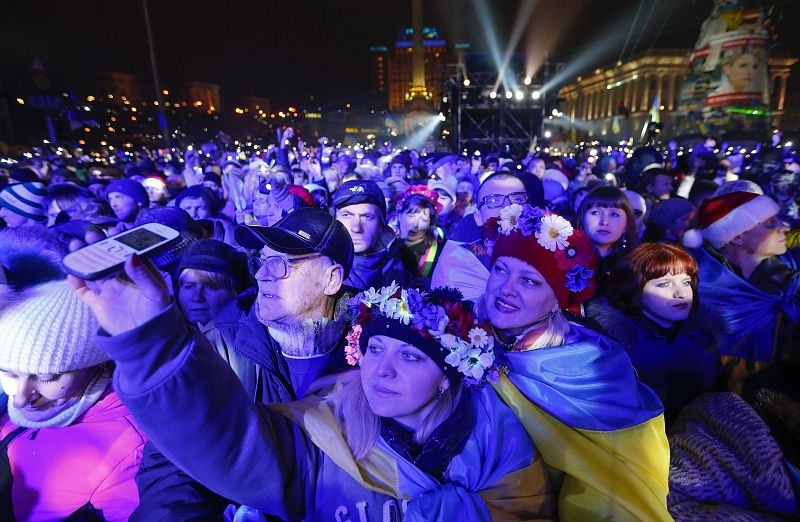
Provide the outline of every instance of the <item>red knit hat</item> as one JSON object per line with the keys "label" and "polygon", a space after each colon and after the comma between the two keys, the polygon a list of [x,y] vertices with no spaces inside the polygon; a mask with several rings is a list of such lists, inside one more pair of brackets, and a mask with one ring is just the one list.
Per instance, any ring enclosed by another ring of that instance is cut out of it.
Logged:
{"label": "red knit hat", "polygon": [[[709,243],[715,248],[720,248],[726,245],[737,236],[752,229],[759,224],[778,214],[780,208],[777,203],[767,196],[748,192],[733,192],[705,200],[700,209],[698,217],[698,227],[703,239]],[[696,241],[688,240],[686,235],[684,245],[692,247],[700,246]],[[693,238],[692,231],[687,231],[688,238]]]}
{"label": "red knit hat", "polygon": [[594,271],[596,260],[594,250],[588,238],[580,231],[576,229],[564,218],[556,214],[548,213],[529,206],[511,205],[502,211],[496,222],[499,226],[498,235],[492,250],[490,266],[500,257],[505,256],[516,258],[529,264],[538,270],[552,288],[561,308],[577,313],[581,304],[591,298],[595,290]]}

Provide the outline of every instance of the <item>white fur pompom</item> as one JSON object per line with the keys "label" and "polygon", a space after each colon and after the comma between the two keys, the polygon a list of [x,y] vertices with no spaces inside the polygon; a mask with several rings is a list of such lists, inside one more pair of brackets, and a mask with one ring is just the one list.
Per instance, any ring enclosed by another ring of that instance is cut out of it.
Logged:
{"label": "white fur pompom", "polygon": [[699,248],[703,243],[703,237],[701,231],[697,229],[688,229],[684,234],[682,240],[683,245],[687,248]]}

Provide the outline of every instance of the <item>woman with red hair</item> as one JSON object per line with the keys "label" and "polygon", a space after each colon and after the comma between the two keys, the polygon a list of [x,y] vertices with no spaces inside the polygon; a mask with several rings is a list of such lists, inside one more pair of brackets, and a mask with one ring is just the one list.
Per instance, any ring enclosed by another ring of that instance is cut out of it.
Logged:
{"label": "woman with red hair", "polygon": [[700,394],[711,391],[720,383],[721,367],[718,338],[716,333],[722,327],[712,310],[700,306],[697,293],[698,277],[698,265],[694,258],[683,249],[667,244],[644,243],[620,260],[610,280],[608,298],[594,301],[587,306],[587,314],[600,323],[609,335],[623,345],[631,358],[641,380],[656,392],[664,403],[666,423],[668,427],[683,407]]}

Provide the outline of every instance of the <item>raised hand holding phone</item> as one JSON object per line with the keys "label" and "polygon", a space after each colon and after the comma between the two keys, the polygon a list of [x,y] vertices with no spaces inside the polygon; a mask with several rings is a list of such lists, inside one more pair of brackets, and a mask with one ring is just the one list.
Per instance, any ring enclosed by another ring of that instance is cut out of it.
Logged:
{"label": "raised hand holding phone", "polygon": [[180,235],[176,230],[158,223],[147,223],[108,238],[101,239],[66,255],[63,260],[64,267],[68,273],[85,280],[94,280],[110,276],[121,270],[124,262],[127,257],[134,254],[148,257],[156,254],[177,243],[180,239]]}
{"label": "raised hand holding phone", "polygon": [[144,324],[164,311],[169,305],[171,301],[169,292],[159,272],[149,261],[134,254],[124,261],[124,275],[96,282],[90,287],[87,282],[72,275],[68,276],[68,282],[77,295],[94,313],[101,327],[111,335],[117,335]]}

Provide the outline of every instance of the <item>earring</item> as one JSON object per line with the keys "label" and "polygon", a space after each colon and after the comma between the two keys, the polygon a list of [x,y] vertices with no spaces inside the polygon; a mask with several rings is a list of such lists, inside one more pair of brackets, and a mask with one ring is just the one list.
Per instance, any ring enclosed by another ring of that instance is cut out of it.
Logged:
{"label": "earring", "polygon": [[435,397],[435,400],[438,400],[442,398],[445,392],[446,391],[444,387],[440,387],[437,389],[437,393]]}
{"label": "earring", "polygon": [[627,247],[627,239],[625,235],[623,235],[622,238],[621,243],[621,247],[622,249],[626,249]]}

